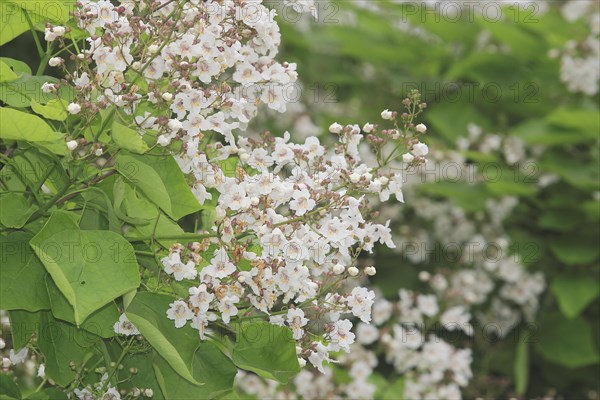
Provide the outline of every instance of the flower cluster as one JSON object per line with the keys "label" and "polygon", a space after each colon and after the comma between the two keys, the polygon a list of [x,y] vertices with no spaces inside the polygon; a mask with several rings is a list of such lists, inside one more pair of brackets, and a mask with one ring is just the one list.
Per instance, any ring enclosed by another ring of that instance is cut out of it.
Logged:
{"label": "flower cluster", "polygon": [[561,79],[571,92],[579,92],[589,96],[597,94],[599,90],[600,72],[600,10],[597,2],[585,0],[581,1],[572,0],[565,3],[561,10],[565,19],[570,22],[581,20],[585,21],[589,26],[590,31],[588,36],[581,40],[568,40],[562,50],[553,49],[550,53],[551,58],[560,56],[561,71]]}
{"label": "flower cluster", "polygon": [[[176,243],[162,260],[164,271],[176,281],[191,280],[199,283],[189,289],[189,298],[173,302],[167,314],[179,328],[190,321],[203,340],[211,322],[231,323],[232,318],[254,318],[257,312],[269,316],[270,323],[288,326],[301,347],[301,363],[308,361],[321,371],[330,351],[349,350],[355,338],[350,320],[341,318],[344,313],[370,323],[374,293],[362,287],[351,287],[346,294],[335,292],[358,274],[357,260],[362,251],[371,253],[377,243],[394,248],[389,224],[374,223],[376,216],[369,198],[385,202],[392,194],[402,202],[402,176],[396,172],[385,172],[386,159],[391,159],[402,148],[412,149],[412,165],[425,162],[426,146],[414,137],[426,131],[425,125],[413,126],[408,113],[400,115],[406,121],[406,128],[381,129],[376,125],[368,123],[363,126],[332,124],[329,131],[339,136],[338,144],[327,150],[316,137],[307,138],[303,144],[290,143],[288,133],[282,138],[265,135],[261,141],[240,137],[235,145],[217,145],[210,152],[179,157],[180,166],[195,177],[194,192],[202,203],[214,210],[212,229],[205,234],[205,239],[186,246]],[[358,147],[363,140],[380,154],[380,163],[370,166],[362,161]],[[321,340],[315,340],[318,324],[326,320]],[[375,275],[376,267],[365,266],[364,275]],[[385,110],[383,118],[396,120],[396,114]],[[393,143],[394,151],[388,153],[381,149]],[[409,110],[417,98],[405,102]]]}
{"label": "flower cluster", "polygon": [[[204,341],[218,328],[232,331],[229,325],[246,320],[261,319],[290,328],[297,345],[299,364],[309,363],[325,374],[324,363],[332,361],[333,353],[349,352],[356,338],[351,317],[369,324],[376,293],[358,285],[358,278],[375,275],[375,266],[360,264],[359,255],[372,252],[377,244],[394,248],[389,221],[382,223],[374,206],[393,197],[403,203],[403,172],[388,167],[401,160],[407,169],[426,164],[429,148],[420,140],[428,128],[415,120],[426,107],[415,90],[403,102],[404,112],[385,110],[380,114],[387,129],[372,123],[343,125],[335,122],[328,129],[337,139],[332,147],[324,147],[317,137],[309,137],[302,143],[293,143],[288,132],[279,137],[266,132],[259,138],[234,135],[236,129],[244,130],[262,103],[277,111],[286,111],[286,85],[297,81],[296,65],[275,61],[280,35],[273,13],[258,0],[112,2],[102,1],[80,1],[74,15],[76,26],[87,36],[85,48],[67,45],[72,28],[47,25],[46,40],[60,45],[70,55],[76,71],[69,73],[70,64],[60,57],[50,58],[48,65],[64,69],[77,96],[66,110],[91,130],[82,137],[67,137],[67,148],[86,152],[85,141],[94,140],[90,156],[105,160],[100,135],[107,120],[134,128],[154,150],[172,154],[189,181],[192,191],[202,208],[202,230],[193,233],[194,241],[170,245],[159,260],[161,285],[179,284],[187,290],[187,295],[172,302],[165,313],[178,329],[190,324]],[[136,339],[140,331],[123,314],[114,325],[114,332]],[[75,395],[85,399],[89,393],[113,389],[102,379],[96,388],[83,388]],[[296,3],[299,11],[312,11],[311,0]],[[44,92],[57,93],[57,84],[44,84]],[[374,157],[362,160],[361,152],[366,146]],[[100,131],[93,129],[96,120],[102,120]]]}

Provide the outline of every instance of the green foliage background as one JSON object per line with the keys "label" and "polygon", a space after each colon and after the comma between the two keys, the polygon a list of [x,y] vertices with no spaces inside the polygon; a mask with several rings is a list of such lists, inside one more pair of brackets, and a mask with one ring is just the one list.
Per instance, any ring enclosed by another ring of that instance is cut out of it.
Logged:
{"label": "green foliage background", "polygon": [[[527,254],[526,268],[546,274],[548,288],[542,297],[534,333],[517,341],[513,337],[475,349],[473,370],[476,376],[465,393],[467,397],[501,398],[521,392],[526,398],[558,394],[570,399],[586,398],[591,390],[599,390],[600,294],[600,203],[597,192],[600,188],[599,141],[600,128],[599,97],[570,93],[560,79],[560,59],[548,57],[551,49],[562,49],[569,40],[581,41],[590,33],[586,22],[567,22],[559,11],[564,2],[550,2],[546,13],[534,17],[532,6],[519,9],[503,1],[505,21],[464,13],[461,20],[414,13],[414,5],[401,5],[384,1],[375,3],[383,11],[371,12],[350,2],[336,2],[336,8],[321,9],[320,23],[303,30],[299,23],[282,23],[283,59],[297,62],[308,114],[325,129],[329,122],[377,121],[381,110],[394,107],[410,89],[419,88],[429,107],[423,118],[429,128],[427,141],[432,149],[455,149],[457,137],[467,136],[467,125],[474,122],[488,132],[520,137],[528,146],[543,145],[548,148],[535,163],[534,177],[550,172],[561,176],[558,182],[542,189],[537,188],[535,182],[513,179],[513,171],[500,154],[468,154],[468,160],[498,164],[510,178],[499,182],[433,184],[434,196],[449,199],[472,216],[483,210],[487,199],[510,195],[519,196],[519,206],[504,224],[514,245],[535,243],[536,252]],[[375,285],[393,298],[398,286],[418,290],[422,287],[416,276],[422,265],[411,265],[410,261],[380,255]],[[426,40],[394,27],[401,18],[437,39]],[[478,38],[483,31],[489,32],[493,44],[508,51],[494,52],[478,48]],[[344,13],[349,10],[357,17],[352,24],[335,22],[348,20]],[[492,95],[481,88],[499,88],[498,101]]]}

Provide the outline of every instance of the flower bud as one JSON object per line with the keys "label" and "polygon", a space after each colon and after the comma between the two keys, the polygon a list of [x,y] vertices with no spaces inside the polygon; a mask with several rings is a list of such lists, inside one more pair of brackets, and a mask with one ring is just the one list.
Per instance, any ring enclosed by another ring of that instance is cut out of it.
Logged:
{"label": "flower bud", "polygon": [[369,133],[373,131],[374,127],[374,125],[369,123],[366,123],[363,127],[363,131],[367,133]]}
{"label": "flower bud", "polygon": [[69,113],[74,115],[79,113],[81,111],[81,107],[79,104],[75,103],[71,103],[67,106],[67,110]]}
{"label": "flower bud", "polygon": [[353,266],[353,267],[348,268],[348,272],[350,276],[357,276],[359,272],[358,268],[357,268]]}
{"label": "flower bud", "polygon": [[48,65],[52,67],[56,67],[62,64],[64,61],[62,58],[58,57],[53,57],[48,61]]}
{"label": "flower bud", "polygon": [[393,112],[386,109],[381,113],[381,117],[386,120],[388,120],[392,119],[393,113]]}
{"label": "flower bud", "polygon": [[414,160],[414,156],[413,155],[409,153],[406,153],[402,155],[403,162],[408,163],[412,162]]}
{"label": "flower bud", "polygon": [[431,276],[429,272],[425,271],[420,271],[418,275],[419,280],[425,282],[429,280]]}
{"label": "flower bud", "polygon": [[72,151],[76,149],[78,145],[78,142],[75,140],[71,140],[66,143],[67,147],[70,151]]}
{"label": "flower bud", "polygon": [[354,173],[350,174],[349,178],[352,183],[358,183],[360,181],[361,175],[357,173]]}
{"label": "flower bud", "polygon": [[173,95],[171,93],[167,92],[165,93],[163,93],[161,97],[162,97],[163,100],[169,102],[173,99]]}
{"label": "flower bud", "polygon": [[335,274],[341,274],[345,271],[345,267],[341,264],[337,263],[339,264],[335,264],[332,269]]}
{"label": "flower bud", "polygon": [[338,122],[331,124],[329,128],[329,132],[337,134],[341,133],[343,129],[342,124],[341,126]]}
{"label": "flower bud", "polygon": [[427,129],[426,125],[425,125],[421,123],[416,126],[416,131],[420,133],[425,133]]}
{"label": "flower bud", "polygon": [[369,276],[374,276],[376,273],[376,268],[373,266],[369,266],[365,268],[365,273]]}

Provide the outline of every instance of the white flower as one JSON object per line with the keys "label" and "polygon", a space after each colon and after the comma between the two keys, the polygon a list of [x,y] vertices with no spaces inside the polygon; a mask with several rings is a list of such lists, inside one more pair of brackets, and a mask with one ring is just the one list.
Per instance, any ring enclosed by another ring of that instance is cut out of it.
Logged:
{"label": "white flower", "polygon": [[201,340],[205,340],[206,339],[205,335],[209,322],[215,321],[217,319],[217,315],[213,313],[207,313],[205,314],[198,314],[192,318],[191,326],[199,331],[199,335]]}
{"label": "white flower", "polygon": [[208,311],[211,301],[215,298],[214,294],[207,292],[206,284],[202,284],[198,287],[193,287],[189,289],[190,299],[190,303],[195,307],[199,308],[199,313],[205,313]]}
{"label": "white flower", "polygon": [[348,267],[348,272],[350,276],[357,276],[359,272],[358,268],[357,268],[353,266],[349,268]]}
{"label": "white flower", "polygon": [[184,326],[186,322],[194,317],[194,313],[190,310],[186,302],[178,300],[170,304],[170,308],[167,311],[167,317],[170,319],[175,321],[176,328],[180,328]]}
{"label": "white flower", "polygon": [[427,130],[427,126],[421,123],[416,126],[416,131],[420,133],[425,133]]}
{"label": "white flower", "polygon": [[322,373],[326,373],[322,365],[324,361],[330,362],[333,361],[329,357],[329,348],[319,342],[315,342],[317,343],[313,343],[314,349],[311,353],[308,358],[311,363],[316,368]]}
{"label": "white flower", "polygon": [[393,112],[386,109],[381,113],[381,117],[386,120],[388,120],[392,119],[393,113]]}
{"label": "white flower", "polygon": [[175,132],[181,130],[179,129],[183,129],[183,123],[177,119],[170,119],[168,123],[168,128]]}
{"label": "white flower", "polygon": [[224,248],[220,248],[214,252],[214,258],[210,260],[210,265],[205,267],[202,272],[212,277],[220,279],[224,278],[232,274],[236,271],[235,265],[229,261],[229,258],[227,252]]}
{"label": "white flower", "polygon": [[38,368],[37,375],[37,377],[44,378],[45,378],[45,364],[40,364]]}
{"label": "white flower", "polygon": [[402,155],[403,162],[408,163],[412,162],[413,161],[415,157],[411,154],[410,153],[406,153]]}
{"label": "white flower", "polygon": [[310,193],[305,189],[303,190],[295,190],[293,194],[293,200],[289,204],[290,209],[294,210],[297,216],[301,216],[315,207],[316,203],[313,199],[310,198]]}
{"label": "white flower", "polygon": [[41,88],[42,92],[47,94],[52,92],[57,89],[55,85],[48,82],[46,82],[42,84]]}
{"label": "white flower", "polygon": [[0,350],[4,349],[6,345],[5,340],[4,342],[3,338],[0,337]]}
{"label": "white flower", "polygon": [[81,107],[79,104],[75,103],[71,103],[67,106],[67,110],[69,113],[74,115],[79,113],[81,111]]}
{"label": "white flower", "polygon": [[167,92],[166,92],[161,95],[162,99],[168,102],[169,102],[173,99],[173,95],[171,93]]}
{"label": "white flower", "polygon": [[458,329],[463,330],[467,333],[469,333],[469,321],[471,317],[470,314],[464,306],[456,306],[448,309],[440,316],[440,321],[444,328],[451,331]]}
{"label": "white flower", "polygon": [[146,389],[145,389],[144,393],[146,397],[152,397],[153,395],[154,394],[152,389],[148,388]]}
{"label": "white flower", "polygon": [[121,398],[119,391],[115,388],[110,387],[107,390],[102,396],[99,400],[120,400]]}
{"label": "white flower", "polygon": [[308,323],[308,319],[304,317],[304,312],[300,308],[296,309],[289,309],[287,315],[287,321],[289,326],[292,330],[294,339],[298,340],[302,338],[304,331],[302,328],[304,326]]}
{"label": "white flower", "polygon": [[370,322],[371,318],[371,308],[374,302],[375,293],[363,287],[355,287],[351,292],[350,296],[347,299],[347,304],[351,309],[353,315],[359,318],[364,322]]}
{"label": "white flower", "polygon": [[120,316],[118,321],[114,324],[114,328],[115,333],[127,336],[136,335],[140,334],[139,330],[135,326],[135,325],[128,320],[127,316],[123,312]]}
{"label": "white flower", "polygon": [[349,320],[345,319],[343,320],[339,320],[333,323],[333,329],[330,334],[332,345],[336,350],[340,348],[346,350],[348,353],[350,350],[350,345],[354,343],[355,335],[351,332],[352,324]]}
{"label": "white flower", "polygon": [[23,363],[27,358],[28,354],[28,348],[24,348],[15,353],[14,349],[11,349],[9,353],[9,357],[12,364],[16,365],[17,364]]}
{"label": "white flower", "polygon": [[369,266],[365,268],[365,273],[370,276],[374,276],[376,273],[376,268],[373,266]]}
{"label": "white flower", "polygon": [[360,322],[357,327],[356,335],[357,337],[357,341],[361,344],[365,345],[369,345],[376,341],[379,337],[379,330],[373,325],[362,322]]}
{"label": "white flower", "polygon": [[355,183],[355,184],[359,182],[361,178],[361,175],[355,172],[349,175],[350,182]]}
{"label": "white flower", "polygon": [[78,142],[75,140],[71,140],[66,143],[68,149],[71,151],[75,150],[78,146]]}
{"label": "white flower", "polygon": [[363,127],[363,129],[362,130],[367,133],[369,133],[373,131],[374,127],[374,125],[370,123],[366,123]]}
{"label": "white flower", "polygon": [[427,155],[429,150],[427,145],[419,142],[414,145],[413,144],[412,151],[411,151],[414,156],[423,156]]}
{"label": "white flower", "polygon": [[76,388],[74,391],[75,395],[77,396],[79,400],[94,400],[94,397],[91,392],[88,388],[81,389],[81,390]]}
{"label": "white flower", "polygon": [[173,252],[168,256],[163,258],[161,261],[163,264],[165,272],[169,274],[173,274],[176,281],[180,281],[184,279],[194,279],[197,275],[197,271],[195,267],[195,263],[191,260],[190,260],[185,264],[182,263],[179,252]]}
{"label": "white flower", "polygon": [[51,57],[48,62],[49,66],[54,67],[61,65],[64,61],[62,58],[58,57]]}
{"label": "white flower", "polygon": [[432,317],[438,313],[439,307],[438,309],[437,299],[435,295],[417,295],[417,307],[423,314],[427,316]]}
{"label": "white flower", "polygon": [[337,134],[341,133],[343,129],[343,126],[336,122],[336,123],[331,124],[329,128],[329,132]]}

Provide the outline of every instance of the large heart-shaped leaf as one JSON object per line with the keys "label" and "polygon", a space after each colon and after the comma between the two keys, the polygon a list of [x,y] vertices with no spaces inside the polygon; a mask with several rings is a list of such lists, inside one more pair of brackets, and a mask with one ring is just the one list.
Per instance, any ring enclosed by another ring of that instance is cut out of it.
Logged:
{"label": "large heart-shaped leaf", "polygon": [[167,295],[147,292],[138,292],[126,309],[126,314],[129,319],[152,346],[178,374],[193,384],[199,384],[192,373],[192,365],[195,352],[199,345],[199,334],[188,325],[181,328],[176,328],[173,322],[167,318],[166,313],[170,305],[175,299]]}
{"label": "large heart-shaped leaf", "polygon": [[[119,320],[120,314],[116,305],[114,302],[110,302],[94,312],[81,323],[80,327],[87,331],[104,338],[110,338],[116,336],[114,329],[114,324]],[[56,318],[71,323],[75,323],[73,308],[66,298],[60,291],[51,277],[47,275],[46,280],[47,292],[50,299],[52,315]]]}
{"label": "large heart-shaped leaf", "polygon": [[584,276],[569,276],[563,275],[555,278],[551,285],[552,291],[555,295],[561,310],[566,317],[570,318],[574,318],[578,316],[588,304],[600,294],[600,284],[594,280]]}
{"label": "large heart-shaped leaf", "polygon": [[267,379],[274,379],[280,382],[285,383],[300,371],[296,350],[296,343],[289,328],[275,325],[265,322],[248,322],[240,325],[233,353],[233,362],[240,368],[251,371]]}
{"label": "large heart-shaped leaf", "polygon": [[133,248],[121,235],[107,231],[81,231],[75,220],[76,214],[56,210],[44,227],[29,243],[52,277],[56,285],[74,308],[74,321],[79,325],[91,314],[116,298],[139,286],[140,276]]}
{"label": "large heart-shaped leaf", "polygon": [[220,351],[216,345],[210,342],[201,342],[197,351],[195,352],[193,362],[193,375],[196,380],[200,382],[205,382],[204,386],[194,385],[183,379],[176,373],[162,357],[157,356],[154,363],[155,372],[165,398],[170,399],[192,400],[199,399],[211,399],[228,392],[232,389],[237,369],[231,360]]}
{"label": "large heart-shaped leaf", "polygon": [[175,220],[199,210],[201,206],[191,190],[177,162],[170,156],[142,156],[124,153],[120,153],[117,157],[116,168],[127,180],[142,191],[145,195],[168,215]]}
{"label": "large heart-shaped leaf", "polygon": [[62,135],[56,132],[42,119],[32,114],[13,109],[2,107],[0,110],[0,138],[11,140],[22,140],[32,142],[48,142],[62,140]]}
{"label": "large heart-shaped leaf", "polygon": [[79,370],[86,361],[94,356],[95,351],[92,345],[100,339],[100,338],[90,333],[77,328],[73,325],[54,319],[50,312],[40,312],[38,339],[38,345],[45,357],[46,363],[46,375],[60,385],[65,386],[69,384],[76,376],[76,372],[69,366],[72,361],[76,366]]}
{"label": "large heart-shaped leaf", "polygon": [[19,309],[33,311],[50,308],[50,302],[45,287],[45,277],[47,273],[43,266],[29,246],[31,235],[23,232],[14,232],[7,236],[0,236],[0,308],[7,310]]}

